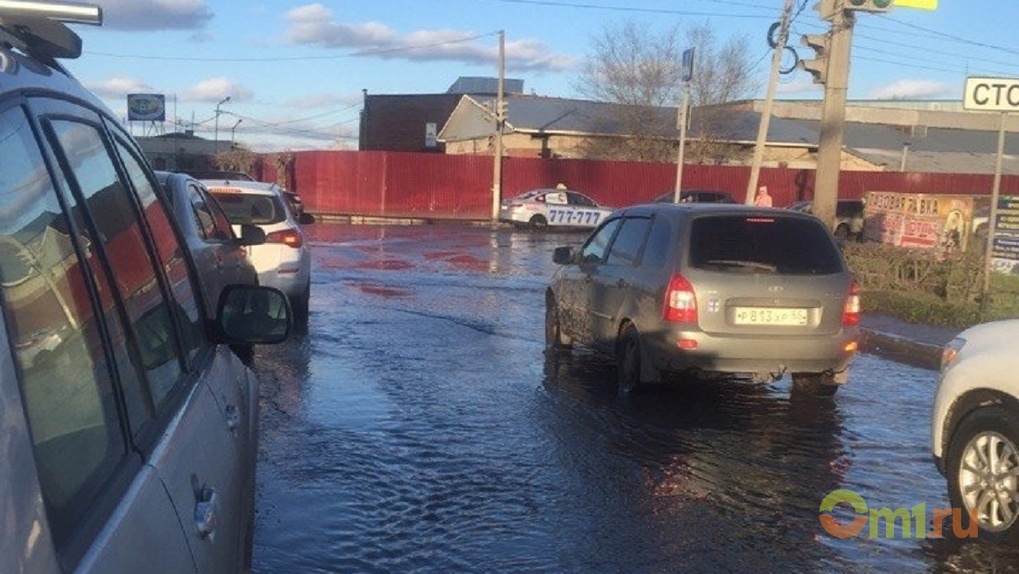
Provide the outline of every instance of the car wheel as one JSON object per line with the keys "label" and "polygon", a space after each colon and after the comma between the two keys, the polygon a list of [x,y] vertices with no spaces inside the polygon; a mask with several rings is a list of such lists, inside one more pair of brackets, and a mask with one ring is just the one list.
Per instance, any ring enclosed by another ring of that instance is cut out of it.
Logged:
{"label": "car wheel", "polygon": [[310,285],[308,285],[302,293],[292,298],[290,302],[294,315],[294,322],[297,324],[303,324],[307,323],[309,316],[310,290]]}
{"label": "car wheel", "polygon": [[967,416],[959,425],[953,435],[949,446],[946,472],[948,480],[950,500],[953,508],[964,509],[963,522],[969,527],[969,511],[975,509],[980,539],[1019,541],[1019,438],[1019,424],[1014,413],[999,404],[981,408]]}
{"label": "car wheel", "polygon": [[529,220],[529,224],[532,229],[544,229],[548,227],[548,222],[546,218],[542,215],[535,215]]}
{"label": "car wheel", "polygon": [[836,227],[834,232],[834,236],[838,239],[843,241],[848,240],[850,234],[849,231],[849,226],[845,224],[841,224]]}
{"label": "car wheel", "polygon": [[553,296],[550,293],[546,298],[545,325],[545,340],[546,348],[550,350],[564,350],[570,348],[572,343],[571,339],[562,332],[558,306]]}
{"label": "car wheel", "polygon": [[792,373],[792,379],[793,385],[792,389],[795,394],[802,396],[807,396],[821,398],[826,398],[833,397],[841,386],[841,385],[835,382],[833,376],[822,373]]}
{"label": "car wheel", "polygon": [[637,390],[641,382],[641,368],[639,335],[635,327],[631,324],[627,324],[623,329],[617,341],[617,353],[618,389],[621,394],[630,394]]}

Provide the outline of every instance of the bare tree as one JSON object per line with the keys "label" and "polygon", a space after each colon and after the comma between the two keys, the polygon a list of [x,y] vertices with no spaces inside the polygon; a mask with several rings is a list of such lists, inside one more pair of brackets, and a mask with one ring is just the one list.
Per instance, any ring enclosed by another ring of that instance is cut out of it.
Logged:
{"label": "bare tree", "polygon": [[[621,24],[607,27],[592,39],[592,55],[582,70],[575,84],[576,91],[584,98],[624,105],[613,110],[610,115],[596,122],[594,130],[617,137],[601,138],[587,146],[587,152],[598,157],[652,161],[674,161],[676,140],[675,110],[681,100],[681,59],[684,48],[693,47],[696,51],[696,69],[690,85],[693,106],[707,106],[751,97],[758,86],[752,75],[746,38],[734,37],[719,48],[713,30],[706,23],[690,27],[683,36],[678,25],[657,32],[649,25],[628,21]],[[692,134],[709,157],[699,156],[701,160],[719,161],[719,146],[708,144],[724,138],[724,115],[700,112],[698,130]]]}

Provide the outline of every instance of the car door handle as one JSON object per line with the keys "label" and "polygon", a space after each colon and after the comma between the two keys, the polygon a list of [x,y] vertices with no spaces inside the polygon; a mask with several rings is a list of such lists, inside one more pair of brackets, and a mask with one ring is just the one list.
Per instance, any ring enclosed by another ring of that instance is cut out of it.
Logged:
{"label": "car door handle", "polygon": [[198,493],[194,516],[196,526],[201,538],[214,541],[215,533],[218,523],[217,511],[218,501],[218,496],[214,488],[202,487],[200,492]]}
{"label": "car door handle", "polygon": [[227,422],[227,426],[230,431],[235,431],[239,427],[240,421],[240,413],[238,408],[232,405],[227,405],[225,408],[225,417]]}

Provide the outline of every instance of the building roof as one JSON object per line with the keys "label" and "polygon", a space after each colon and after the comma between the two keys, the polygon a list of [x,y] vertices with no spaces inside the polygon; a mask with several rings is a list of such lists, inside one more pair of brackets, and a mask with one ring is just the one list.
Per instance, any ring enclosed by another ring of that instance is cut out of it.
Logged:
{"label": "building roof", "polygon": [[[898,170],[901,165],[904,147],[908,145],[906,166],[909,171],[965,173],[992,173],[996,158],[997,132],[977,129],[961,129],[845,122],[843,133],[843,146],[846,151],[876,165],[882,165],[891,170]],[[507,107],[507,128],[518,133],[627,136],[634,123],[624,121],[630,106],[600,102],[524,95],[509,95],[505,98]],[[761,114],[742,105],[693,108],[689,131],[691,139],[705,132],[713,139],[743,145],[752,145],[756,140]],[[439,134],[440,141],[461,141],[486,137],[494,133],[494,96],[464,96]],[[820,120],[771,117],[766,141],[770,147],[799,147],[815,149],[819,146],[821,124]],[[643,108],[653,119],[654,137],[677,139],[676,108]],[[1006,173],[1019,173],[1019,134],[1007,132],[1002,170]]]}

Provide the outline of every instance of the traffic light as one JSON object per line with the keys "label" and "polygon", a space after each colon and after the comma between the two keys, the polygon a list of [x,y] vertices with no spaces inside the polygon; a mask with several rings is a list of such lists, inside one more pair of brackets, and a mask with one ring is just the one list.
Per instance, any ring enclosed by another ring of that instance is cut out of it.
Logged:
{"label": "traffic light", "polygon": [[809,47],[814,49],[816,56],[814,59],[802,59],[798,62],[797,67],[802,70],[809,72],[813,77],[813,82],[819,84],[825,84],[827,78],[827,74],[829,55],[830,37],[826,34],[820,34],[816,35],[805,35],[801,36],[801,43]]}
{"label": "traffic light", "polygon": [[848,11],[879,12],[887,12],[891,7],[893,0],[845,0],[844,9]]}
{"label": "traffic light", "polygon": [[505,120],[507,116],[508,105],[506,100],[501,100],[503,101],[498,102],[498,118]]}

